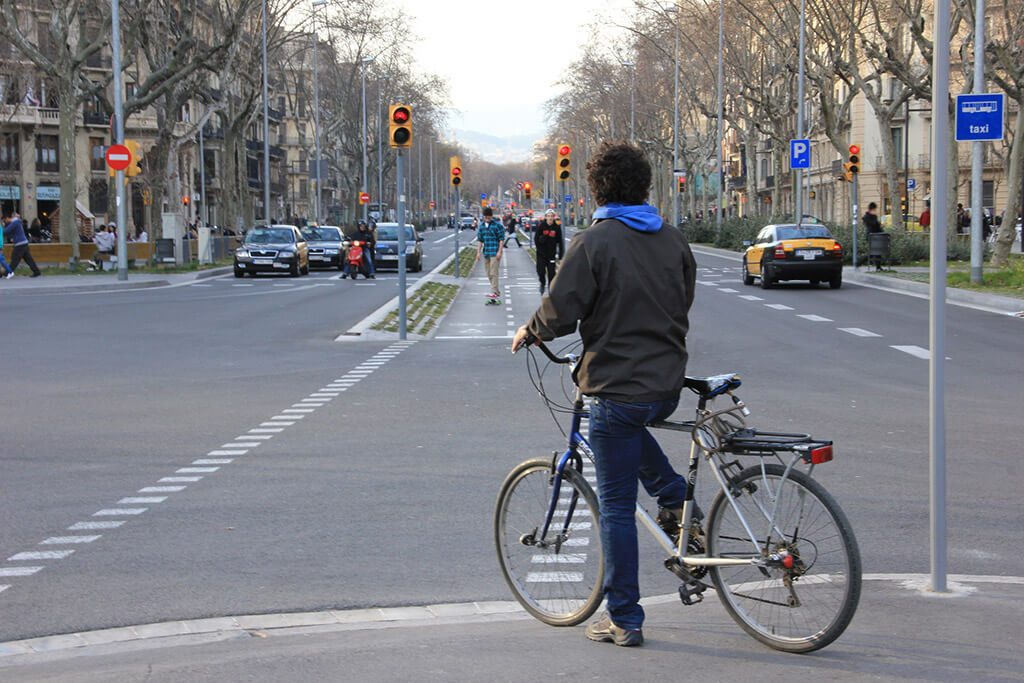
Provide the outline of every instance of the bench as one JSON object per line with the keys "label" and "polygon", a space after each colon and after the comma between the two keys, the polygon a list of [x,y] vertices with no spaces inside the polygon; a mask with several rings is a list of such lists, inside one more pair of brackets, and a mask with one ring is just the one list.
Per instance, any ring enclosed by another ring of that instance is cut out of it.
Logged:
{"label": "bench", "polygon": [[[33,243],[29,245],[32,257],[38,264],[67,265],[72,257],[72,245],[68,243],[54,243]],[[153,246],[151,242],[141,243],[129,242],[127,246],[127,256],[129,264],[139,260],[149,261],[153,252]],[[92,243],[79,243],[80,261],[86,261],[93,260],[96,255],[96,246]],[[11,257],[12,248],[9,244],[3,247],[5,258],[9,261]]]}

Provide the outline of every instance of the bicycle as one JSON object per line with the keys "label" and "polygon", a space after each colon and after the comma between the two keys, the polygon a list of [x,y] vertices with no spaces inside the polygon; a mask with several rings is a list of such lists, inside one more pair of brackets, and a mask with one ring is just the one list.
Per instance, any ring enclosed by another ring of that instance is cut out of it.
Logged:
{"label": "bicycle", "polygon": [[[861,587],[861,560],[851,525],[832,496],[811,475],[815,466],[833,460],[832,442],[803,434],[756,430],[744,426],[749,410],[733,392],[742,385],[738,376],[727,374],[703,378],[686,378],[685,386],[699,396],[694,421],[660,421],[647,427],[691,433],[687,490],[678,534],[673,539],[638,502],[635,517],[669,554],[663,565],[683,581],[678,592],[683,605],[700,603],[707,588],[714,588],[728,614],[750,635],[771,648],[802,654],[827,646],[843,633],[858,606]],[[552,457],[527,460],[512,470],[502,485],[495,508],[494,533],[501,571],[517,600],[532,616],[549,625],[573,626],[589,618],[601,605],[604,566],[599,533],[599,499],[584,474],[584,464],[594,456],[580,426],[588,414],[578,386],[570,408],[550,400],[543,387],[543,371],[538,370],[534,385],[551,411],[572,414],[567,450],[554,452]],[[694,518],[698,466],[704,460],[720,486],[703,523]],[[558,357],[540,342],[536,344],[552,363],[574,368],[580,357],[570,353]],[[744,468],[739,458],[756,457],[760,462]],[[715,411],[715,400],[731,398],[729,406]],[[531,350],[528,363],[538,364]]]}

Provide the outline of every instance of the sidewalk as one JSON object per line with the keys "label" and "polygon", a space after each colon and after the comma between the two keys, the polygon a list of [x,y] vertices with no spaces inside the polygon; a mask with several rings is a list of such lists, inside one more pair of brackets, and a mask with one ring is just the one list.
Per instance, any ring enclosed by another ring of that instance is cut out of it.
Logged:
{"label": "sidewalk", "polygon": [[116,271],[100,274],[64,275],[46,275],[36,278],[19,275],[13,278],[0,280],[0,296],[34,294],[124,290],[176,285],[231,273],[231,267],[221,267],[204,270],[183,272],[154,273],[129,272],[127,281],[118,280]]}
{"label": "sidewalk", "polygon": [[[771,650],[747,636],[726,613],[712,591],[702,604],[684,608],[673,594],[646,599],[645,646],[628,649],[586,641],[582,626],[555,629],[533,620],[511,602],[486,603],[223,618],[120,629],[0,644],[0,677],[7,681],[194,681],[242,679],[263,681],[390,680],[499,681],[548,679],[661,680],[671,671],[677,678],[715,680],[807,679],[948,681],[953,680],[1024,681],[1024,654],[1020,649],[1024,580],[1011,577],[950,577],[951,594],[930,594],[922,590],[924,575],[867,575],[854,621],[836,643],[811,655],[791,655]],[[131,632],[137,636],[119,641],[114,636]]]}

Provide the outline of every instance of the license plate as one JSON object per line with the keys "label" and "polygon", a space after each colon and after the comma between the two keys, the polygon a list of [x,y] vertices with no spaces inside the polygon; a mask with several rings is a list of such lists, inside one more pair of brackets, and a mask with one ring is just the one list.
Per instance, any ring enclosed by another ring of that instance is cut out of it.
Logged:
{"label": "license plate", "polygon": [[823,253],[819,250],[801,250],[798,252],[804,260],[813,260]]}
{"label": "license plate", "polygon": [[290,265],[285,263],[274,263],[274,267],[277,268],[285,269],[290,267]]}
{"label": "license plate", "polygon": [[326,257],[321,255],[311,255],[310,254],[309,259],[313,261],[321,261],[326,260]]}
{"label": "license plate", "polygon": [[379,255],[377,260],[388,261],[393,261],[398,259],[397,255]]}
{"label": "license plate", "polygon": [[254,265],[269,265],[273,263],[273,259],[267,258],[256,258],[252,260]]}

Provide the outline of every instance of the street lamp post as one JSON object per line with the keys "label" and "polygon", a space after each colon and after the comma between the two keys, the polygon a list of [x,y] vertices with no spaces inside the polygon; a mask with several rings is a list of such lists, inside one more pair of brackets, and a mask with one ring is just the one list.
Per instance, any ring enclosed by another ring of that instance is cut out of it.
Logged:
{"label": "street lamp post", "polygon": [[635,145],[635,62],[622,62],[622,65],[631,69],[631,108],[630,129],[631,135],[630,140],[631,144]]}
{"label": "street lamp post", "polygon": [[[373,57],[364,57],[361,63],[362,99],[362,160],[363,164],[362,175],[361,192],[365,194],[368,188],[367,177],[368,172],[367,151],[366,126],[366,66],[373,61]],[[367,222],[368,216],[368,203],[363,203],[363,220]]]}
{"label": "street lamp post", "polygon": [[614,119],[615,115],[614,108],[614,97],[613,92],[614,88],[613,84],[604,84],[604,89],[609,92],[610,104],[610,134],[613,141],[615,137],[615,123]]}
{"label": "street lamp post", "polygon": [[269,149],[269,115],[267,61],[267,1],[263,0],[262,7],[262,71],[263,123],[264,153],[264,198],[265,222],[267,226],[271,226],[270,203],[270,172]]}
{"label": "street lamp post", "polygon": [[385,75],[377,75],[377,98],[378,128],[377,132],[378,140],[378,156],[377,160],[378,170],[378,206],[380,213],[381,220],[384,220],[383,201],[383,147],[382,143],[384,135],[383,132],[383,126],[384,116],[381,109],[382,105],[382,91],[381,82],[389,77]]}
{"label": "street lamp post", "polygon": [[323,5],[327,4],[327,0],[313,0],[312,4],[313,10],[313,38],[314,42],[313,59],[315,102],[315,152],[316,156],[315,203],[315,221],[318,225],[322,222],[321,199],[321,191],[322,171],[320,141],[320,109],[318,80],[318,37],[316,31],[316,8]]}
{"label": "street lamp post", "polygon": [[719,41],[717,87],[718,108],[717,113],[716,167],[716,179],[718,187],[716,214],[716,235],[721,233],[723,198],[722,161],[723,118],[724,114],[723,99],[723,60],[724,38],[724,0],[720,0]]}
{"label": "street lamp post", "polygon": [[679,133],[679,24],[678,17],[679,9],[676,5],[665,9],[671,17],[675,27],[674,76],[673,160],[673,187],[672,191],[673,201],[673,225],[678,227],[680,222],[680,209],[679,182],[674,173],[679,169],[679,143],[678,139]]}

